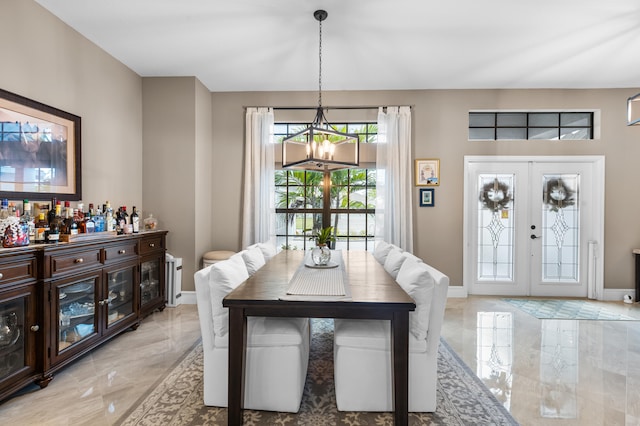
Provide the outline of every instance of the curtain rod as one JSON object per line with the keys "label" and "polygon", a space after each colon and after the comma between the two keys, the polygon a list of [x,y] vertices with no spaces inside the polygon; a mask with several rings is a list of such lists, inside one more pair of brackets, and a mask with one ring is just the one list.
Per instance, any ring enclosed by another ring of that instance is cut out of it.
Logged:
{"label": "curtain rod", "polygon": [[[323,109],[330,110],[377,110],[381,106],[341,106],[337,107],[327,106],[322,106]],[[317,106],[312,107],[308,107],[296,106],[298,107],[290,106],[283,106],[279,107],[267,107],[276,110],[317,110]],[[259,108],[256,106],[243,106],[243,109],[252,108]],[[386,106],[382,106],[383,108],[392,107],[396,105],[388,105]],[[412,110],[413,106],[408,105]]]}

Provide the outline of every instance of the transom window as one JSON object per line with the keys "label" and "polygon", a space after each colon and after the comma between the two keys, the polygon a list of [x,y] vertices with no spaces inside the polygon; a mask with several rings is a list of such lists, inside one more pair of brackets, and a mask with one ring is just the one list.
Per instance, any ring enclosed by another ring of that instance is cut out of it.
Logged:
{"label": "transom window", "polygon": [[[312,246],[313,241],[309,241],[311,229],[318,229],[328,226],[334,226],[336,238],[335,249],[372,249],[374,244],[376,181],[376,169],[347,169],[324,173],[320,172],[282,169],[275,172],[277,229],[276,234],[278,246],[284,249],[293,249],[306,250]],[[359,135],[360,143],[373,143],[377,141],[377,123],[351,123],[331,124],[340,131]],[[285,138],[306,128],[307,124],[293,123],[276,123],[274,127],[274,140],[279,144]]]}
{"label": "transom window", "polygon": [[588,140],[593,139],[593,112],[469,112],[469,140]]}

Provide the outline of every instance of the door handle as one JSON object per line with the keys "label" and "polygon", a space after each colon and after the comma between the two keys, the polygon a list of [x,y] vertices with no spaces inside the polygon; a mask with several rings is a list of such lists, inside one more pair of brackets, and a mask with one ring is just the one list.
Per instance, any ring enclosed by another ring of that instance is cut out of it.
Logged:
{"label": "door handle", "polygon": [[537,236],[533,234],[531,234],[530,237],[533,241],[534,240],[538,238],[541,238],[541,236]]}

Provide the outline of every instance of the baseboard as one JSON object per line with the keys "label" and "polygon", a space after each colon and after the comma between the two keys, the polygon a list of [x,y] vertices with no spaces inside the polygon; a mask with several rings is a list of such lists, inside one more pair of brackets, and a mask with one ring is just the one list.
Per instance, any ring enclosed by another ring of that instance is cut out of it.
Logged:
{"label": "baseboard", "polygon": [[634,289],[604,289],[603,298],[600,300],[607,301],[623,301],[624,296],[628,294],[632,296],[632,300],[635,300],[636,292]]}
{"label": "baseboard", "polygon": [[[179,300],[179,304],[196,304],[196,292],[194,291],[181,291]],[[171,306],[166,306],[169,307],[173,307]]]}
{"label": "baseboard", "polygon": [[468,297],[468,294],[465,287],[463,286],[449,286],[448,289],[447,297],[450,298],[464,298]]}

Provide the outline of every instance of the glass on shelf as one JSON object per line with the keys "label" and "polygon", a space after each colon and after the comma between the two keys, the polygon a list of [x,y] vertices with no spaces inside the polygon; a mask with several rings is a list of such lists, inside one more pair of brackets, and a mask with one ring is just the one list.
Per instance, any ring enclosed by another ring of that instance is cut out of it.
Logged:
{"label": "glass on shelf", "polygon": [[21,369],[25,364],[24,330],[25,318],[25,309],[23,304],[17,301],[9,301],[11,302],[0,303],[0,379],[10,375]]}
{"label": "glass on shelf", "polygon": [[58,347],[61,351],[92,335],[96,332],[94,317],[95,317],[95,282],[92,280],[88,280],[74,283],[70,285],[58,287],[59,308],[58,317],[59,328]]}
{"label": "glass on shelf", "polygon": [[160,296],[159,279],[158,275],[160,266],[160,260],[151,260],[141,264],[141,280],[140,284],[141,290],[141,304],[143,305],[159,297]]}
{"label": "glass on shelf", "polygon": [[108,326],[116,322],[134,312],[133,291],[134,276],[133,269],[130,268],[125,270],[113,272],[108,275]]}

